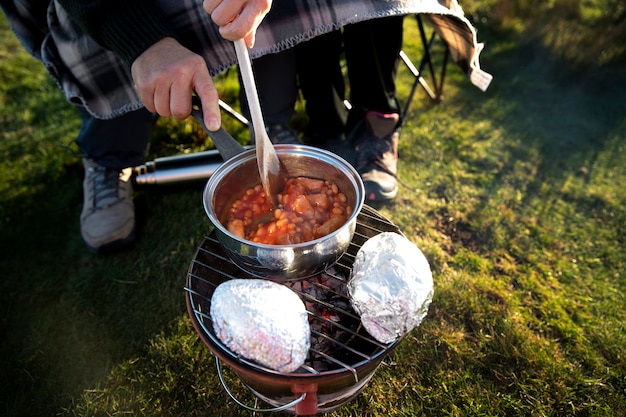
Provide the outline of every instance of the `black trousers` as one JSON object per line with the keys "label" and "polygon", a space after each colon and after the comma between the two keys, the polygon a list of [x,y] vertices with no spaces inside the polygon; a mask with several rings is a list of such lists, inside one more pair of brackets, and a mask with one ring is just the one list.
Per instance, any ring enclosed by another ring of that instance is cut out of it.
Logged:
{"label": "black trousers", "polygon": [[[296,47],[296,60],[299,84],[306,103],[306,108],[310,123],[309,131],[328,135],[341,132],[350,132],[364,117],[367,111],[375,111],[383,113],[400,113],[400,105],[397,99],[395,84],[403,38],[402,26],[403,16],[371,20],[346,26],[340,31],[317,37]],[[344,54],[349,85],[345,86],[341,66],[342,53]],[[346,86],[349,90],[349,100],[352,107],[348,115],[343,101],[346,97]]]}
{"label": "black trousers", "polygon": [[[318,36],[282,52],[264,56],[252,61],[260,102],[266,124],[288,124],[293,114],[299,88],[306,103],[306,110],[309,120],[308,134],[312,137],[331,137],[349,131],[363,119],[367,111],[377,111],[383,113],[400,113],[400,106],[396,97],[395,81],[402,44],[402,16],[371,20],[346,26],[342,29]],[[244,91],[240,91],[242,112],[249,117]],[[342,61],[345,57],[348,85],[344,81]],[[343,102],[348,96],[352,109],[348,112]]]}
{"label": "black trousers", "polygon": [[[288,124],[295,111],[295,105],[298,93],[298,88],[296,76],[295,48],[291,48],[281,52],[263,56],[252,61],[252,65],[260,103],[266,125],[279,124]],[[243,83],[239,74],[239,82],[240,86],[239,97],[242,112],[250,121],[250,115]]]}

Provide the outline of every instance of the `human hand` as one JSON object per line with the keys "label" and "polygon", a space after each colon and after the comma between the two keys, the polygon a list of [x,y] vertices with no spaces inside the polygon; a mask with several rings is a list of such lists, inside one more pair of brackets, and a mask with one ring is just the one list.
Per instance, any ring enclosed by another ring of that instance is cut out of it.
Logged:
{"label": "human hand", "polygon": [[221,123],[220,118],[219,97],[205,62],[201,56],[184,47],[173,38],[163,38],[146,50],[132,63],[131,72],[137,91],[146,108],[150,111],[165,117],[172,117],[178,120],[184,119],[191,114],[192,96],[194,92],[201,100],[206,126],[213,131],[219,129]]}
{"label": "human hand", "polygon": [[250,49],[254,45],[256,29],[270,9],[273,0],[204,0],[203,5],[204,9],[210,14],[213,21],[219,26],[220,34],[226,39],[233,41],[238,40],[243,38]]}

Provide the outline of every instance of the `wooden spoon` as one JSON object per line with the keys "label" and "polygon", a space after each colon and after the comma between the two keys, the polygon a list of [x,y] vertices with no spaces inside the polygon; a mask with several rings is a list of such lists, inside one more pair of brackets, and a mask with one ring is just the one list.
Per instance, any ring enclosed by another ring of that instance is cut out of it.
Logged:
{"label": "wooden spoon", "polygon": [[234,42],[240,70],[251,115],[255,141],[257,158],[261,181],[269,201],[275,206],[277,195],[281,193],[284,187],[285,182],[288,177],[288,173],[285,167],[280,160],[267,134],[263,118],[248,50],[244,40],[242,39]]}

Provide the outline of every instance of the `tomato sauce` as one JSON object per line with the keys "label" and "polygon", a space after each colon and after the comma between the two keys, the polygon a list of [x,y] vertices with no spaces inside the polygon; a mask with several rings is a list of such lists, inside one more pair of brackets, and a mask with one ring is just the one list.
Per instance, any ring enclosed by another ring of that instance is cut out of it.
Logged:
{"label": "tomato sauce", "polygon": [[346,221],[354,209],[348,205],[347,199],[334,182],[302,177],[292,177],[287,180],[282,193],[277,196],[278,203],[276,208],[272,209],[261,184],[247,190],[230,207],[226,220],[227,229],[236,236],[256,243],[280,245],[295,244],[310,241],[325,236],[340,228]]}

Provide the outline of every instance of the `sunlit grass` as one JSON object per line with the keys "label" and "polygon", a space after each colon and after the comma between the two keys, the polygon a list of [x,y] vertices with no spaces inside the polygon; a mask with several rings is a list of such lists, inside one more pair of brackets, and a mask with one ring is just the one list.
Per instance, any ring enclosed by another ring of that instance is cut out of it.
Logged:
{"label": "sunlit grass", "polygon": [[[357,399],[335,412],[333,416],[394,416],[555,415],[618,416],[626,414],[626,279],[626,229],[626,143],[624,72],[605,67],[584,73],[571,71],[569,63],[536,39],[518,38],[506,29],[479,25],[479,38],[487,43],[481,64],[496,77],[486,93],[479,91],[450,63],[442,102],[434,105],[419,90],[401,134],[399,172],[402,183],[397,201],[379,209],[425,252],[434,273],[435,293],[428,315],[420,327],[406,337]],[[135,193],[141,237],[132,250],[104,258],[88,254],[79,235],[78,218],[82,203],[80,161],[73,143],[80,120],[37,63],[24,53],[2,19],[0,23],[0,224],[2,341],[1,346],[3,377],[0,405],[3,415],[147,415],[198,416],[251,415],[229,399],[217,378],[213,359],[191,326],[185,308],[183,288],[189,262],[210,226],[202,210],[199,187],[145,190]],[[160,119],[149,158],[207,149],[213,146],[194,122]],[[232,73],[217,80],[225,101],[238,106],[236,77]],[[224,372],[236,396],[253,406],[254,398],[228,369]],[[410,57],[421,56],[413,25],[406,25],[406,49]],[[225,126],[244,144],[248,138],[247,129],[225,115]],[[411,78],[401,66],[398,91],[404,100]],[[469,10],[482,21],[480,9],[467,4]]]}

